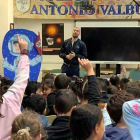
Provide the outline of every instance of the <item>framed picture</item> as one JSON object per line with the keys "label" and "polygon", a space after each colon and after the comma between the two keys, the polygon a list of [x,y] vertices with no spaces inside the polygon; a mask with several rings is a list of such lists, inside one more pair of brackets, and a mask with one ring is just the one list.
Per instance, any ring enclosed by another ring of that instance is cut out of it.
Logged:
{"label": "framed picture", "polygon": [[51,24],[42,24],[42,47],[43,45],[42,50],[42,54],[45,55],[58,55],[61,48],[61,46],[64,41],[64,23],[58,23],[54,24],[55,23]]}
{"label": "framed picture", "polygon": [[10,30],[13,29],[14,29],[14,23],[10,23]]}

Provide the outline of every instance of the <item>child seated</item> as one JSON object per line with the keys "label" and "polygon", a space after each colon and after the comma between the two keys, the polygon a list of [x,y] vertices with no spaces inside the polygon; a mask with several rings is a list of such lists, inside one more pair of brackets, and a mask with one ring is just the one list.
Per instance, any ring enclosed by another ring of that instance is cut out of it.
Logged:
{"label": "child seated", "polygon": [[118,76],[114,75],[110,77],[110,85],[112,85],[116,86],[119,91],[120,89],[120,78]]}
{"label": "child seated", "polygon": [[41,140],[41,138],[44,134],[43,133],[43,129],[41,125],[40,121],[36,113],[35,113],[31,111],[24,111],[23,113],[16,117],[14,121],[13,120],[11,135],[12,140]]}
{"label": "child seated", "polygon": [[43,83],[42,89],[44,98],[47,99],[48,95],[54,91],[54,80],[52,79],[46,79]]}
{"label": "child seated", "polygon": [[47,119],[45,115],[46,115],[46,108],[45,110],[46,106],[46,102],[45,98],[41,95],[37,94],[33,94],[35,95],[30,96],[28,100],[28,104],[27,109],[30,109],[34,111],[39,114],[40,120],[41,118],[41,122],[44,128],[46,128],[51,125],[49,124],[48,123]]}
{"label": "child seated", "polygon": [[129,79],[127,78],[122,78],[120,81],[120,87],[121,91],[124,90],[126,90],[127,86],[128,82],[129,84]]}
{"label": "child seated", "polygon": [[27,86],[25,90],[25,94],[22,102],[22,107],[25,108],[27,107],[28,99],[30,96],[36,94],[38,88],[37,84],[38,86],[38,82],[34,81],[28,81],[28,82]]}
{"label": "child seated", "polygon": [[72,137],[71,134],[69,126],[69,123],[72,110],[76,107],[77,103],[77,98],[75,94],[69,89],[63,89],[59,90],[55,97],[55,103],[54,110],[58,117],[54,120],[51,126],[47,129],[48,135],[48,140],[68,140]]}
{"label": "child seated", "polygon": [[115,95],[118,91],[118,88],[116,86],[112,85],[110,86],[108,86],[107,89],[107,95],[108,93],[111,97],[114,93]]}
{"label": "child seated", "polygon": [[39,82],[37,82],[36,88],[37,86],[36,94],[38,94],[43,95],[42,88],[42,84]]}
{"label": "child seated", "polygon": [[55,97],[57,93],[60,89],[67,89],[69,85],[70,79],[70,78],[63,74],[58,75],[55,79],[54,84],[54,86],[55,88],[53,92],[50,93],[47,97],[47,104],[49,111],[50,112],[46,115],[55,115],[55,113],[53,107],[55,103]]}
{"label": "child seated", "polygon": [[[0,140],[10,140],[11,138],[10,134],[11,130],[12,123],[16,116],[17,117],[21,113],[20,108],[21,110],[21,104],[24,94],[25,89],[27,85],[27,83],[29,76],[29,60],[27,54],[22,54],[20,58],[20,60],[18,64],[16,79],[13,85],[8,89],[6,93],[2,94],[0,92]],[[21,40],[17,34],[17,39],[19,44],[20,50],[20,51],[27,50],[28,46],[28,43],[22,39]]]}
{"label": "child seated", "polygon": [[97,80],[100,91],[101,94],[100,95],[101,99],[100,97],[100,103],[107,103],[110,97],[110,94],[107,94],[107,87],[109,86],[109,82],[105,79],[101,78],[97,78]]}
{"label": "child seated", "polygon": [[102,140],[132,140],[132,139],[127,128],[127,126],[125,122],[124,121],[122,114],[122,108],[123,104],[127,101],[135,99],[134,98],[134,96],[125,92],[118,92],[118,93],[113,95],[109,100],[107,104],[107,110],[111,118],[115,123],[107,126],[105,128],[105,134]]}
{"label": "child seated", "polygon": [[139,99],[140,97],[140,86],[139,81],[132,81],[134,82],[129,82],[127,85],[126,92],[132,94],[133,94],[133,96],[137,99]]}
{"label": "child seated", "polygon": [[54,80],[56,76],[56,75],[51,73],[47,73],[42,79],[42,83],[41,81],[42,85],[44,81],[48,79],[53,79]]}
{"label": "child seated", "polygon": [[70,122],[70,128],[73,135],[73,139],[80,140],[101,140],[103,136],[104,132],[103,116],[101,111],[100,108],[94,105],[86,104],[82,104],[84,105],[80,105],[73,110],[71,115]]}
{"label": "child seated", "polygon": [[97,86],[97,82],[95,74],[93,68],[92,64],[90,63],[88,59],[82,59],[78,58],[79,63],[83,69],[87,72],[87,78],[83,79],[85,80],[77,79],[76,81],[73,85],[72,89],[74,93],[75,93],[81,104],[87,104],[87,103],[91,104],[98,105],[100,99],[100,95],[99,88]]}
{"label": "child seated", "polygon": [[133,140],[139,140],[140,138],[140,99],[136,99],[138,100],[134,100],[126,102],[123,104],[123,114],[124,120],[126,123],[128,127],[128,128]]}

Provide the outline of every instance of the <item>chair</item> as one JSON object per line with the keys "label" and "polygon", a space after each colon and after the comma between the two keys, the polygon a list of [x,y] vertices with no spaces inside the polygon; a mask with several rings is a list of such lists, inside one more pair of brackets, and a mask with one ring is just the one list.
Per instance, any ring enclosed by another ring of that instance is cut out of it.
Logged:
{"label": "chair", "polygon": [[47,119],[49,124],[53,124],[52,123],[57,116],[55,115],[49,115],[51,116],[46,116]]}
{"label": "chair", "polygon": [[136,70],[130,70],[129,74],[129,78],[133,80],[131,81],[139,81],[140,79],[140,70],[138,69],[134,69]]}

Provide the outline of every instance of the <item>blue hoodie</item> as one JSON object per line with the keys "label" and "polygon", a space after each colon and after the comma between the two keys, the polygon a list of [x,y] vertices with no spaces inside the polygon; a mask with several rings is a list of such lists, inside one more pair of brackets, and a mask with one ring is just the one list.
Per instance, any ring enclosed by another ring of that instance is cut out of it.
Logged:
{"label": "blue hoodie", "polygon": [[131,135],[133,139],[134,140],[140,140],[140,99],[136,100],[134,100],[126,102],[123,104],[123,113],[124,121],[125,121],[127,125]]}
{"label": "blue hoodie", "polygon": [[49,122],[48,121],[45,115],[39,115],[39,117],[41,120],[41,122],[44,129],[45,127],[45,129],[51,125],[47,123]]}
{"label": "blue hoodie", "polygon": [[123,129],[116,127],[115,128],[116,124],[112,124],[105,127],[105,132],[103,137],[102,140],[132,140],[132,139],[128,130],[129,129]]}

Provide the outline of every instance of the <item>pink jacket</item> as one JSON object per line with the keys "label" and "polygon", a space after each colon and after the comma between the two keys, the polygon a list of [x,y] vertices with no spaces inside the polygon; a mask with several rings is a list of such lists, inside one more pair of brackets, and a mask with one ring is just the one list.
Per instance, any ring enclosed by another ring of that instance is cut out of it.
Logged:
{"label": "pink jacket", "polygon": [[20,108],[21,110],[21,105],[25,89],[27,85],[27,83],[29,76],[29,63],[28,56],[24,55],[20,57],[20,60],[18,66],[17,72],[16,79],[14,83],[3,96],[3,104],[0,105],[0,112],[4,117],[5,118],[0,118],[0,140],[9,140],[12,138],[10,137],[11,131],[11,126],[14,119],[21,113]]}

